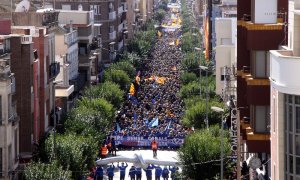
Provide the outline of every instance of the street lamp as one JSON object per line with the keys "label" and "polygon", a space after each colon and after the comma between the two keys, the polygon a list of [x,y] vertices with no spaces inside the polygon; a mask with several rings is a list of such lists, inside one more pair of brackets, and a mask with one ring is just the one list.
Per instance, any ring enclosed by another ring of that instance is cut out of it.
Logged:
{"label": "street lamp", "polygon": [[[200,70],[204,70],[206,73],[206,124],[208,130],[208,125],[209,127],[208,122],[208,67],[204,66],[201,66],[200,64],[199,68]],[[201,90],[201,85],[200,88]]]}
{"label": "street lamp", "polygon": [[[220,176],[220,180],[223,180],[223,158],[224,154],[223,156],[224,152],[223,153],[224,149],[224,146],[223,148],[224,144],[223,129],[223,114],[222,114],[221,123],[221,135],[220,133],[221,139],[221,163]],[[221,113],[225,112],[223,111],[225,110],[219,107],[213,106],[212,105],[211,110],[212,110],[216,112]]]}

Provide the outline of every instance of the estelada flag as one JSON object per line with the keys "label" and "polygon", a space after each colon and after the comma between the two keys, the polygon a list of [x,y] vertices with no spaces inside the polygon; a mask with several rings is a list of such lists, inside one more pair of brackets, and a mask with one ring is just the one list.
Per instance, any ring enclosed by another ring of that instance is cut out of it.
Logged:
{"label": "estelada flag", "polygon": [[132,94],[132,97],[135,93],[135,89],[133,83],[131,83],[130,89],[129,92],[131,96]]}

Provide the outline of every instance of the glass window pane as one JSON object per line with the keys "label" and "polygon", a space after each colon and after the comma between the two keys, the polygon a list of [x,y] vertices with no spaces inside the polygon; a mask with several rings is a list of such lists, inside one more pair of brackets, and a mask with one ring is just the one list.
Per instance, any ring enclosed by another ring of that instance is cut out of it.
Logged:
{"label": "glass window pane", "polygon": [[293,154],[293,146],[294,142],[293,139],[293,135],[291,134],[289,134],[289,153],[292,154]]}
{"label": "glass window pane", "polygon": [[296,113],[295,119],[296,123],[296,133],[300,133],[300,107],[295,107]]}
{"label": "glass window pane", "polygon": [[300,96],[295,96],[295,104],[300,104]]}
{"label": "glass window pane", "polygon": [[289,172],[292,173],[293,173],[293,156],[289,156]]}
{"label": "glass window pane", "polygon": [[292,95],[288,95],[288,103],[293,103],[293,96]]}
{"label": "glass window pane", "polygon": [[292,106],[289,106],[288,109],[288,114],[289,118],[288,116],[289,122],[289,131],[292,132],[293,132],[293,111]]}
{"label": "glass window pane", "polygon": [[300,157],[297,157],[296,160],[296,174],[298,174],[299,176],[300,172]]}
{"label": "glass window pane", "polygon": [[295,154],[297,155],[300,155],[300,135],[296,135],[295,138],[295,152],[296,150]]}

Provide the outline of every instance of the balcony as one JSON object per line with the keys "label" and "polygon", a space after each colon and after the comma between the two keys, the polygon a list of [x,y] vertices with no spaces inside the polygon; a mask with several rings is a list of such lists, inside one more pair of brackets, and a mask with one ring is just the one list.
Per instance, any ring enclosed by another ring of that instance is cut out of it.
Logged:
{"label": "balcony", "polygon": [[124,25],[124,23],[120,23],[118,26],[118,31],[119,33],[122,32]]}
{"label": "balcony", "polygon": [[53,79],[59,74],[60,70],[60,63],[59,62],[56,62],[52,63],[49,67],[49,79]]}
{"label": "balcony", "polygon": [[64,35],[64,40],[65,44],[67,44],[69,46],[75,43],[77,43],[78,39],[78,34],[77,30],[74,31]]}
{"label": "balcony", "polygon": [[109,40],[111,40],[111,41],[116,39],[116,31],[112,31],[114,32],[110,32],[109,35]]}
{"label": "balcony", "polygon": [[123,12],[123,6],[120,6],[118,9],[118,15],[120,16]]}
{"label": "balcony", "polygon": [[16,85],[15,76],[13,75],[11,75],[10,79],[11,77],[11,92],[12,94],[16,93]]}
{"label": "balcony", "polygon": [[115,20],[116,18],[116,11],[111,11],[113,12],[109,12],[109,20]]}
{"label": "balcony", "polygon": [[118,51],[120,51],[123,47],[123,40],[121,40],[118,44]]}
{"label": "balcony", "polygon": [[122,4],[123,12],[127,12],[128,9],[127,4],[126,2],[122,2]]}
{"label": "balcony", "polygon": [[300,86],[298,77],[300,77],[300,57],[296,57],[291,50],[274,50],[270,51],[270,67],[271,65],[270,74],[270,78],[272,85],[282,93],[299,95],[300,93]]}

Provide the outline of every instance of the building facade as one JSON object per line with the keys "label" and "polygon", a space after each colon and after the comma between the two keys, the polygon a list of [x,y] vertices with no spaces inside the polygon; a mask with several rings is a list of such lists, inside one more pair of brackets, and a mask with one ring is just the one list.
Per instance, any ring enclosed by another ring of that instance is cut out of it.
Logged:
{"label": "building facade", "polygon": [[269,79],[270,71],[268,59],[269,55],[268,51],[272,49],[276,49],[285,43],[285,30],[282,15],[288,11],[288,2],[284,0],[268,0],[264,1],[254,0],[238,0],[237,15],[238,22],[237,25],[237,92],[236,107],[240,113],[241,149],[239,149],[244,160],[247,160],[251,168],[250,171],[255,171],[257,163],[250,162],[261,162],[262,165],[257,168],[265,168],[264,176],[270,176],[270,160],[271,155],[270,140],[270,83]]}
{"label": "building facade", "polygon": [[275,180],[296,179],[300,179],[300,84],[298,78],[300,75],[299,71],[300,65],[300,39],[299,35],[300,31],[300,2],[295,0],[289,0],[288,27],[288,46],[281,47],[281,50],[274,50],[270,51],[270,70],[271,92],[270,96],[271,110],[271,173],[272,171],[271,178]]}
{"label": "building facade", "polygon": [[16,92],[16,87],[14,74],[10,71],[10,54],[11,50],[10,43],[10,36],[7,34],[10,34],[10,21],[5,20],[5,24],[1,19],[0,22],[1,25],[0,30],[0,78],[1,76],[0,85],[0,179],[6,180],[11,179],[12,175],[12,171],[16,170],[18,166],[19,150],[19,118],[16,111],[16,102],[13,98],[13,96]]}

